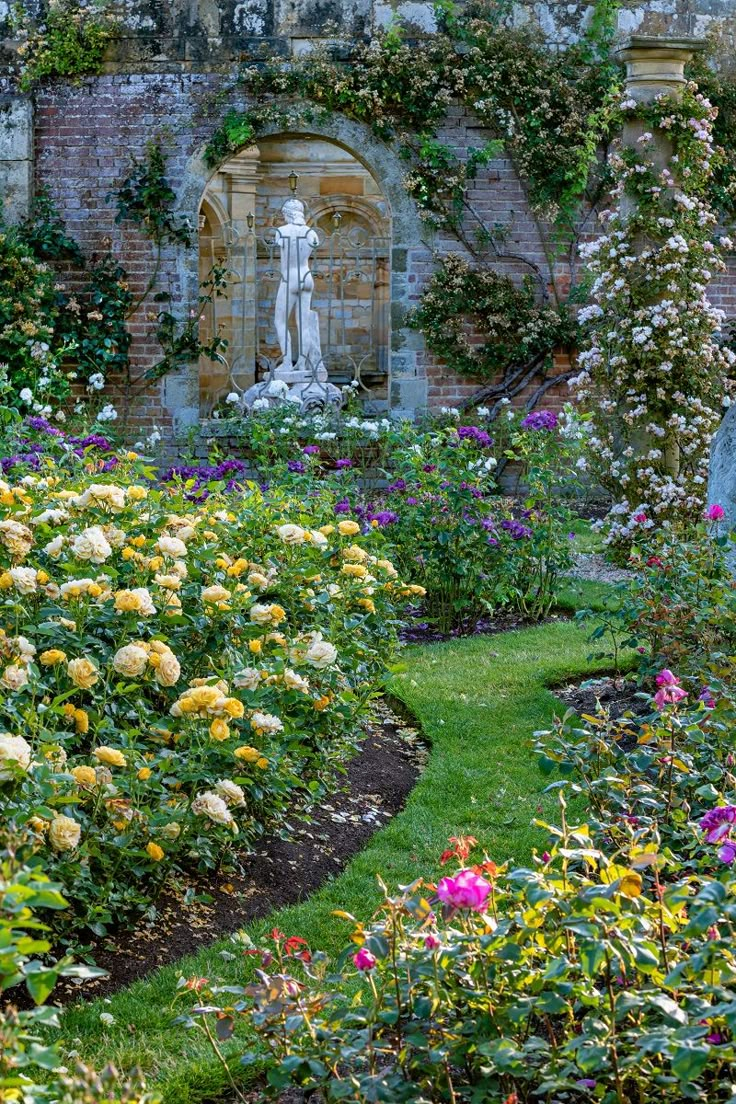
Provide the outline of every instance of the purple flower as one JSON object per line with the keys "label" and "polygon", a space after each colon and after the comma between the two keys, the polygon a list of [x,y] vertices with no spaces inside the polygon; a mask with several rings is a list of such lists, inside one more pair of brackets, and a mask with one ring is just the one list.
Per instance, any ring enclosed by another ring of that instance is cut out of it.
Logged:
{"label": "purple flower", "polygon": [[544,410],[540,411],[533,411],[524,418],[521,423],[521,427],[526,429],[552,431],[556,429],[558,422],[558,418],[557,414],[551,411]]}
{"label": "purple flower", "polygon": [[335,514],[346,514],[351,512],[351,508],[350,503],[344,499],[337,502],[334,508]]}
{"label": "purple flower", "polygon": [[456,431],[460,440],[471,440],[480,447],[486,448],[492,446],[493,440],[486,431],[476,426],[459,426]]}
{"label": "purple flower", "polygon": [[501,521],[501,527],[508,532],[513,540],[519,540],[527,538],[532,535],[532,530],[515,519]]}
{"label": "purple flower", "polygon": [[51,425],[46,418],[37,416],[30,416],[25,419],[26,424],[31,428],[43,432],[56,437],[64,437],[63,431]]}
{"label": "purple flower", "polygon": [[290,460],[287,464],[288,470],[293,473],[302,474],[306,471],[305,465],[302,461],[294,460]]}
{"label": "purple flower", "polygon": [[392,493],[398,491],[400,492],[405,490],[407,485],[405,480],[403,478],[399,478],[392,483],[388,485],[386,489],[387,493]]}
{"label": "purple flower", "polygon": [[706,841],[710,843],[720,842],[728,833],[732,824],[736,823],[736,805],[724,805],[712,808],[702,817],[700,823],[701,827],[706,833]]}
{"label": "purple flower", "polygon": [[352,467],[353,463],[351,459],[347,458],[344,458],[335,460],[335,469],[347,469]]}
{"label": "purple flower", "polygon": [[375,521],[380,528],[382,528],[398,521],[398,514],[394,511],[386,509],[368,515],[368,519],[372,522]]}
{"label": "purple flower", "polygon": [[320,450],[319,446],[312,444],[304,447],[302,451],[306,455],[314,455],[319,454]]}
{"label": "purple flower", "polygon": [[422,472],[429,473],[434,472],[437,468],[437,464],[425,464],[422,468]]}
{"label": "purple flower", "polygon": [[405,499],[406,504],[412,506],[417,505],[419,500],[415,496],[410,496]]}

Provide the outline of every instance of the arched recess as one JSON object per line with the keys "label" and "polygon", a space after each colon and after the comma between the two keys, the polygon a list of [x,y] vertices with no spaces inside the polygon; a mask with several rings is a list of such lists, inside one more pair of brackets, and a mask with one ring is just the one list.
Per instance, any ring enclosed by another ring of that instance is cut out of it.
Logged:
{"label": "arched recess", "polygon": [[[238,154],[214,172],[205,165],[201,150],[189,160],[178,194],[177,212],[199,226],[202,211],[206,216],[205,229],[212,245],[213,220],[226,227],[230,213],[208,186],[226,168],[243,168],[243,156],[253,158],[248,171],[257,177],[253,186],[255,207],[269,198],[258,196],[258,164],[262,148],[275,147],[280,141],[325,142],[362,168],[375,185],[377,194],[370,199],[383,205],[382,219],[387,231],[384,269],[379,278],[384,283],[385,300],[383,346],[385,353],[385,381],[382,405],[407,411],[426,405],[426,382],[421,361],[421,336],[406,328],[404,319],[410,298],[410,285],[407,270],[409,257],[419,262],[431,260],[431,249],[426,243],[427,231],[403,186],[404,166],[389,147],[375,138],[368,127],[335,115],[326,122],[291,128],[287,136],[276,127],[259,135],[258,144]],[[366,197],[337,191],[327,196],[310,186],[311,194],[303,196],[307,203],[310,220],[320,227],[337,212],[342,219],[373,234],[380,228],[375,202],[366,202]],[[214,375],[208,399],[202,399],[198,366],[193,365],[190,371],[165,379],[164,401],[179,428],[200,421],[222,380]],[[199,250],[183,251],[180,260],[180,279],[184,301],[194,301],[200,289],[201,265]],[[276,225],[281,203],[289,196],[286,172],[279,195],[272,194],[269,212],[260,211],[260,222]],[[302,165],[299,174],[299,194],[307,188],[310,167]],[[244,179],[236,190],[247,191]],[[206,192],[206,207],[201,205]]]}

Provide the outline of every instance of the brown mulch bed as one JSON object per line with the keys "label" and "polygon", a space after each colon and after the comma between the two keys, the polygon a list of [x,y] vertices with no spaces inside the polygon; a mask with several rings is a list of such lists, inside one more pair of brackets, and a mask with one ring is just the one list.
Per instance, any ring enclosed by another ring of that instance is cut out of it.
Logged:
{"label": "brown mulch bed", "polygon": [[416,728],[404,722],[385,702],[379,702],[358,753],[349,763],[336,791],[318,802],[307,823],[296,821],[289,839],[275,833],[258,840],[254,853],[242,855],[237,870],[195,879],[158,899],[156,920],[144,922],[95,942],[91,952],[96,964],[109,972],[107,977],[77,983],[62,980],[54,990],[53,1002],[63,1004],[81,997],[92,999],[103,997],[233,931],[284,906],[302,901],[339,873],[356,853],[363,849],[371,836],[403,807],[425,763],[428,750]]}
{"label": "brown mulch bed", "polygon": [[616,719],[629,712],[636,716],[642,716],[652,711],[647,701],[637,696],[640,688],[635,681],[624,677],[609,675],[553,688],[554,695],[568,708],[574,709],[577,714],[596,714],[598,703],[609,711],[611,718]]}
{"label": "brown mulch bed", "polygon": [[523,629],[553,622],[571,620],[573,615],[564,611],[557,611],[542,619],[532,619],[514,611],[503,610],[492,616],[482,617],[465,623],[447,632],[442,632],[429,622],[423,620],[420,611],[410,620],[400,634],[401,642],[411,644],[424,644],[439,643],[475,635],[494,635]]}

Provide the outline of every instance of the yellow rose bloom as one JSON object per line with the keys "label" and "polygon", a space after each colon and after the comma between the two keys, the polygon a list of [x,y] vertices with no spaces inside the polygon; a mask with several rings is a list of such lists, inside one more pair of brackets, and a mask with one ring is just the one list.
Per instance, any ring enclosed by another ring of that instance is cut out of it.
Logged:
{"label": "yellow rose bloom", "polygon": [[40,654],[39,661],[43,666],[54,666],[66,660],[66,653],[60,649],[49,649]]}
{"label": "yellow rose bloom", "polygon": [[318,531],[325,536],[331,535],[335,530],[335,526],[331,524],[327,524],[320,527]]}
{"label": "yellow rose bloom", "polygon": [[87,592],[90,597],[94,598],[99,597],[103,593],[102,588],[99,584],[95,583],[91,583],[87,589]]}
{"label": "yellow rose bloom", "polygon": [[39,585],[44,585],[49,582],[50,577],[47,572],[43,570],[39,570],[37,573],[37,581]]}
{"label": "yellow rose bloom", "polygon": [[0,576],[0,589],[6,590],[10,589],[14,586],[13,579],[9,571],[4,571]]}
{"label": "yellow rose bloom", "polygon": [[164,857],[164,851],[159,845],[153,842],[149,842],[146,846],[146,852],[153,861],[160,862]]}
{"label": "yellow rose bloom", "polygon": [[375,604],[372,599],[368,598],[360,598],[357,604],[362,608],[366,609],[369,613],[375,613],[376,609]]}
{"label": "yellow rose bloom", "polygon": [[144,546],[146,542],[146,538],[145,535],[139,534],[129,539],[131,544],[134,548],[140,548]]}
{"label": "yellow rose bloom", "polygon": [[344,536],[354,536],[360,532],[360,527],[358,523],[352,520],[347,519],[339,522],[337,527],[340,534]]}
{"label": "yellow rose bloom", "polygon": [[127,760],[121,751],[107,746],[100,746],[93,750],[93,753],[98,762],[111,766],[118,766],[123,767],[127,765]]}
{"label": "yellow rose bloom", "polygon": [[78,708],[74,708],[73,714],[73,718],[75,725],[76,732],[79,734],[86,734],[89,730],[89,721],[88,714],[82,709]]}
{"label": "yellow rose bloom", "polygon": [[341,569],[341,573],[358,578],[362,578],[367,574],[367,570],[364,565],[357,563],[345,563]]}
{"label": "yellow rose bloom", "polygon": [[232,718],[237,719],[244,717],[244,706],[242,702],[235,698],[227,698],[223,706],[224,711]]}
{"label": "yellow rose bloom", "polygon": [[135,556],[135,552],[133,548],[125,546],[122,550],[121,555],[122,559],[126,561],[131,560]]}
{"label": "yellow rose bloom", "polygon": [[261,757],[257,759],[255,766],[259,769],[264,770],[268,768],[269,764],[268,758]]}
{"label": "yellow rose bloom", "polygon": [[150,570],[156,572],[162,567],[163,563],[163,557],[159,556],[153,556],[149,561],[148,566]]}
{"label": "yellow rose bloom", "polygon": [[94,768],[84,765],[80,765],[75,767],[71,770],[71,774],[80,785],[93,786],[97,785],[97,778]]}
{"label": "yellow rose bloom", "polygon": [[129,590],[122,590],[115,593],[114,607],[117,611],[124,612],[136,612],[140,610],[142,605],[140,596]]}
{"label": "yellow rose bloom", "polygon": [[230,576],[239,577],[242,573],[248,569],[248,561],[242,558],[239,558],[227,568],[227,574]]}
{"label": "yellow rose bloom", "polygon": [[151,768],[147,767],[143,767],[138,770],[137,774],[137,778],[142,781],[146,781],[151,778],[152,774]]}
{"label": "yellow rose bloom", "polygon": [[74,684],[81,689],[89,689],[99,680],[99,673],[93,662],[83,657],[71,660],[67,664],[67,673]]}
{"label": "yellow rose bloom", "polygon": [[230,728],[226,721],[221,718],[217,718],[212,721],[209,731],[212,738],[218,741],[223,741],[229,738],[230,734]]}
{"label": "yellow rose bloom", "polygon": [[257,762],[261,757],[260,752],[254,747],[245,745],[235,749],[233,753],[236,758],[249,763]]}
{"label": "yellow rose bloom", "polygon": [[[126,488],[126,496],[130,502],[144,501],[147,498],[148,492],[146,488],[134,485]],[[136,459],[136,454],[132,453],[128,454],[130,459]]]}
{"label": "yellow rose bloom", "polygon": [[262,650],[262,644],[261,640],[251,640],[248,646],[251,653],[255,654],[259,654]]}

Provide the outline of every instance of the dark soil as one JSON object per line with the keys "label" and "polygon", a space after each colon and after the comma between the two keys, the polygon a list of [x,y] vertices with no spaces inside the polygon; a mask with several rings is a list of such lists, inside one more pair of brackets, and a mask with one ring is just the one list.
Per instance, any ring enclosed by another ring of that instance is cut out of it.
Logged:
{"label": "dark soil", "polygon": [[617,719],[627,712],[639,717],[651,712],[651,707],[647,700],[637,696],[641,690],[635,681],[623,677],[605,676],[595,679],[588,679],[580,683],[571,683],[554,689],[555,696],[568,708],[574,709],[577,714],[596,714],[598,703],[608,711],[611,717]]}
{"label": "dark soil", "polygon": [[534,620],[514,611],[504,610],[496,614],[468,620],[451,630],[443,632],[430,622],[423,620],[423,613],[419,609],[405,626],[400,635],[402,643],[421,644],[438,643],[475,635],[495,635],[557,621],[569,621],[572,615],[565,612],[556,611],[544,618]]}
{"label": "dark soil", "polygon": [[402,809],[425,763],[427,749],[415,728],[403,721],[382,701],[358,753],[350,762],[336,792],[321,800],[308,822],[297,821],[288,840],[276,833],[259,839],[255,851],[240,858],[237,870],[196,879],[158,899],[156,919],[108,936],[94,944],[91,952],[96,964],[107,971],[109,976],[80,983],[61,981],[54,990],[52,1002],[63,1004],[81,997],[92,999],[108,995],[159,968],[196,951],[201,946],[279,908],[302,901],[339,873],[379,828]]}

